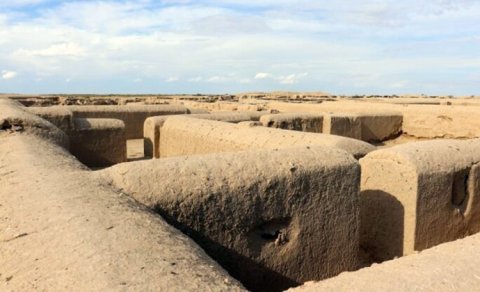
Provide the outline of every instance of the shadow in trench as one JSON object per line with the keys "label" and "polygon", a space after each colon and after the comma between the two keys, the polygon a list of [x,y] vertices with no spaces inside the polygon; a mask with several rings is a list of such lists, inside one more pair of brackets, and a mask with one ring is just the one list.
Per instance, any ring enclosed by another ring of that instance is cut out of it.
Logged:
{"label": "shadow in trench", "polygon": [[363,254],[363,261],[380,262],[402,256],[403,255],[404,233],[404,208],[400,201],[390,194],[380,190],[367,190],[361,192],[360,229],[360,241]]}
{"label": "shadow in trench", "polygon": [[177,228],[190,237],[205,250],[208,255],[214,259],[235,278],[241,282],[249,290],[254,292],[257,291],[274,292],[283,291],[289,288],[301,285],[301,284],[292,279],[286,277],[233,250],[218,243],[187,226],[179,222],[174,218],[159,208],[155,208],[155,212],[159,214],[170,224]]}

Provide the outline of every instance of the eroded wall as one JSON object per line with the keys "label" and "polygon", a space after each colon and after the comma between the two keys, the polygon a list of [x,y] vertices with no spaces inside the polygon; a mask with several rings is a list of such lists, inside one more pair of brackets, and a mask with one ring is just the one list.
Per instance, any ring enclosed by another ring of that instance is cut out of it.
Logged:
{"label": "eroded wall", "polygon": [[[0,121],[21,121],[22,130],[0,129],[0,219],[0,272],[1,276],[0,291],[52,290],[65,290],[100,291],[110,290],[169,291],[173,290],[208,291],[244,290],[242,286],[212,260],[190,239],[123,193],[116,191],[99,179],[57,143],[56,133],[43,133],[43,127],[51,127],[51,124],[37,117],[31,119],[20,107],[14,110],[0,111]],[[55,131],[53,127],[47,131]]]}
{"label": "eroded wall", "polygon": [[[198,241],[207,239],[229,247],[251,261],[236,268],[255,266],[260,262],[300,282],[310,279],[310,273],[322,272],[327,277],[348,269],[351,247],[358,244],[377,261],[404,255],[409,256],[303,287],[315,290],[410,290],[420,288],[442,290],[446,285],[454,290],[470,290],[478,285],[476,278],[477,235],[415,254],[420,250],[475,233],[479,230],[478,193],[478,141],[438,141],[412,144],[376,151],[374,147],[358,140],[326,135],[253,127],[251,123],[236,125],[180,117],[162,118],[158,151],[170,156],[193,154],[197,157],[175,157],[132,164],[122,164],[101,172],[107,177],[88,171],[60,147],[68,147],[69,136],[64,133],[75,128],[74,115],[62,108],[53,113],[51,108],[35,112],[51,122],[45,121],[14,102],[0,100],[1,116],[0,142],[1,182],[0,222],[3,232],[0,249],[0,274],[9,280],[0,283],[6,289],[52,289],[59,286],[92,289],[134,289],[229,290],[242,288],[185,236],[166,224],[163,220],[123,194],[128,194],[165,216],[172,223]],[[404,134],[427,138],[453,137],[464,138],[478,135],[473,117],[477,110],[457,107],[406,104],[375,107],[364,103],[307,105],[310,111],[338,110],[339,105],[356,120],[358,111],[377,111],[379,116],[388,109],[402,111]],[[362,168],[361,200],[359,206],[346,199],[354,187],[353,180],[345,180],[356,167],[347,167],[338,173],[325,165],[334,155],[320,156],[334,148],[340,148],[359,158],[369,154],[361,160]],[[272,231],[270,241],[257,250],[248,244],[251,226],[262,237]],[[399,128],[383,127],[381,119],[372,119],[371,126],[379,131],[373,137],[390,138],[388,133],[397,132]],[[298,155],[283,148],[299,146],[314,156]],[[358,127],[344,128],[350,131],[358,131],[357,139],[366,140],[361,120]],[[285,109],[306,111],[306,106],[276,104]],[[289,158],[301,160],[301,166],[281,164]],[[362,210],[356,221],[352,219],[355,208]],[[242,153],[246,150],[258,152],[254,158]],[[314,258],[327,263],[328,267],[309,260]],[[395,117],[390,125],[398,125],[401,118]],[[289,241],[278,235],[284,230]],[[299,233],[291,237],[293,225]],[[205,246],[211,251],[219,245]],[[337,250],[344,247],[346,251],[341,255]],[[309,193],[303,200],[299,193]],[[317,164],[319,168],[303,168]],[[76,259],[74,265],[66,259]],[[468,114],[468,123],[462,116]],[[343,244],[345,238],[354,238]]]}
{"label": "eroded wall", "polygon": [[346,270],[354,270],[358,268],[359,228],[359,188],[360,170],[358,162],[347,152],[332,148],[304,146],[277,150],[262,150],[169,158],[120,164],[100,172],[110,183],[144,204],[154,209],[193,238],[212,256],[249,289],[255,291],[280,291],[308,280],[328,278]]}

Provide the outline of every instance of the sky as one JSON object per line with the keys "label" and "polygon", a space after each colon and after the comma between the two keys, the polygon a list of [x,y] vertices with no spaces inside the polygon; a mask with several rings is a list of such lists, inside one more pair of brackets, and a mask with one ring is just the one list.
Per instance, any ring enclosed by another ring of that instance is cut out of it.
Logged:
{"label": "sky", "polygon": [[187,0],[91,1],[21,0],[0,0],[0,92],[18,93],[229,93],[282,90],[297,91],[322,91],[337,94],[418,94],[441,95],[480,95],[480,0],[347,0],[339,1],[247,0],[193,1]]}

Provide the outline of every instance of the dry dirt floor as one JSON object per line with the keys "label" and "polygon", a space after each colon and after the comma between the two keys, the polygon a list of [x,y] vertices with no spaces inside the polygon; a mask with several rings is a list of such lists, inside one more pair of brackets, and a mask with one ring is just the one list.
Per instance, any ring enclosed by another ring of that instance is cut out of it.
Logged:
{"label": "dry dirt floor", "polygon": [[127,155],[128,161],[133,161],[140,160],[144,159],[143,139],[134,139],[130,140],[127,140]]}

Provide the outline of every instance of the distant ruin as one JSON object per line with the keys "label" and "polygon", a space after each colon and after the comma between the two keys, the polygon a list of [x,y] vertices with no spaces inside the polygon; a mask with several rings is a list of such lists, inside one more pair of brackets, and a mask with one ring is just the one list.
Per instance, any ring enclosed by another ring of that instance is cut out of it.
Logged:
{"label": "distant ruin", "polygon": [[434,290],[470,290],[480,287],[479,268],[480,226],[480,119],[468,118],[480,114],[480,99],[358,97],[354,98],[325,95],[279,93],[214,96],[125,96],[121,97],[13,96],[0,99],[0,290],[65,290],[249,291],[318,291],[391,290],[401,283],[403,291],[424,287]]}

